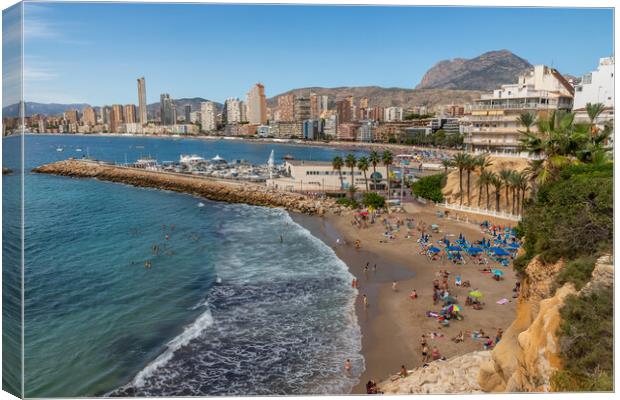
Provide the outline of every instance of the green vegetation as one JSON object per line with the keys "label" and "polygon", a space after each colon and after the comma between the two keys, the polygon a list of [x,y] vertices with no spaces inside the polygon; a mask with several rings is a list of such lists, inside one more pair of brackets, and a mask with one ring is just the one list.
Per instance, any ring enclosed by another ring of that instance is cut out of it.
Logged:
{"label": "green vegetation", "polygon": [[408,113],[403,116],[403,120],[406,120],[423,119],[431,118],[435,115],[433,114],[422,114]]}
{"label": "green vegetation", "polygon": [[461,148],[464,136],[461,133],[447,134],[441,129],[429,135],[421,133],[411,136],[405,139],[405,144],[409,145],[426,146],[431,146],[443,148]]}
{"label": "green vegetation", "polygon": [[558,331],[560,339],[560,351],[564,364],[564,369],[553,376],[552,385],[556,391],[613,391],[613,289],[604,289],[586,296],[569,295],[565,300],[565,304],[560,311],[562,322]]}
{"label": "green vegetation", "polygon": [[575,286],[577,290],[581,289],[591,278],[594,267],[595,266],[596,258],[591,256],[585,256],[569,262],[561,272],[557,282],[561,284],[572,282]]}
{"label": "green vegetation", "polygon": [[336,199],[336,203],[343,206],[349,207],[354,209],[358,207],[358,204],[356,200],[352,198],[346,197],[344,197],[337,200]]}
{"label": "green vegetation", "polygon": [[372,207],[376,209],[383,208],[385,205],[385,198],[382,196],[376,193],[372,192],[368,192],[363,195],[362,204],[367,207]]}
{"label": "green vegetation", "polygon": [[414,194],[419,197],[431,200],[435,202],[442,202],[443,198],[442,189],[445,184],[446,180],[446,174],[437,174],[424,177],[413,183],[412,188]]}

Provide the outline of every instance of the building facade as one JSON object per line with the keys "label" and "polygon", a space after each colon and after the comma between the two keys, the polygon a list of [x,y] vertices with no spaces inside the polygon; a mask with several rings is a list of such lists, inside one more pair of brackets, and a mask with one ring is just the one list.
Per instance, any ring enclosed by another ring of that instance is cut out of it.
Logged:
{"label": "building facade", "polygon": [[306,97],[296,97],[294,103],[294,113],[295,121],[303,121],[311,118],[311,112],[310,99]]}
{"label": "building facade", "polygon": [[[538,65],[521,76],[516,84],[507,84],[487,95],[483,95],[471,107],[471,115],[467,115],[461,120],[464,126],[463,131],[465,135],[464,142],[468,150],[473,151],[477,150],[514,152],[519,150],[523,127],[519,125],[518,119],[522,113],[532,113],[538,118],[544,117],[555,109],[572,110],[574,89],[566,79],[555,69],[542,65]],[[534,132],[536,127],[531,127]]]}
{"label": "building facade", "polygon": [[384,111],[384,121],[387,122],[398,122],[403,120],[403,111],[402,107],[387,107]]}
{"label": "building facade", "polygon": [[237,123],[242,121],[241,116],[241,101],[237,98],[228,98],[225,102],[225,107],[224,111],[227,123]]}
{"label": "building facade", "polygon": [[84,125],[91,126],[91,127],[97,124],[97,117],[95,109],[91,107],[87,107],[83,110],[82,121]]}
{"label": "building facade", "polygon": [[289,122],[295,120],[295,94],[288,94],[284,95],[278,97],[278,114],[276,120]]}
{"label": "building facade", "polygon": [[[345,167],[340,171],[334,170],[331,162],[312,161],[300,160],[287,160],[284,165],[287,172],[287,176],[267,180],[267,186],[276,188],[280,190],[289,190],[315,192],[330,192],[346,190],[351,186],[351,170]],[[362,172],[356,168],[353,169],[353,185],[360,191],[366,191],[366,180]],[[370,174],[373,171],[368,171],[367,176],[370,186]]]}
{"label": "building facade", "polygon": [[137,123],[136,106],[133,104],[128,104],[124,106],[124,111],[123,109],[124,115],[123,122],[128,123]]}
{"label": "building facade", "polygon": [[145,79],[146,78],[142,77],[137,79],[138,93],[138,109],[139,123],[144,125],[148,122],[147,111],[146,88],[145,83]]}
{"label": "building facade", "polygon": [[586,111],[586,104],[603,103],[604,109],[595,122],[600,127],[605,123],[614,119],[614,57],[600,58],[597,69],[583,76],[580,83],[575,88],[575,94],[573,110],[575,113],[575,122],[589,122],[589,118]]}
{"label": "building facade", "polygon": [[266,101],[264,90],[264,86],[260,83],[256,83],[250,90],[247,94],[247,120],[252,124],[264,124],[267,122]]}
{"label": "building facade", "polygon": [[200,111],[202,131],[207,132],[211,132],[217,130],[217,112],[215,103],[210,101],[201,103],[201,113]]}
{"label": "building facade", "polygon": [[160,95],[160,121],[162,125],[172,125],[176,122],[174,116],[173,106],[173,102],[168,93],[164,93]]}

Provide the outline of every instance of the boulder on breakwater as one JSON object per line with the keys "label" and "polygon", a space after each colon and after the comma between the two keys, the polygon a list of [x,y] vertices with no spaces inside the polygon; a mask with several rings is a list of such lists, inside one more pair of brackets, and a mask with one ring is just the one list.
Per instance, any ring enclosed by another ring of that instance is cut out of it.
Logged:
{"label": "boulder on breakwater", "polygon": [[32,172],[80,178],[91,178],[143,187],[174,191],[203,197],[210,200],[270,207],[279,207],[290,211],[313,215],[321,215],[340,212],[341,207],[337,205],[333,199],[313,199],[302,194],[273,190],[262,185],[245,182],[218,180],[186,174],[152,171],[107,164],[88,160],[75,160],[71,159],[44,165],[34,168]]}

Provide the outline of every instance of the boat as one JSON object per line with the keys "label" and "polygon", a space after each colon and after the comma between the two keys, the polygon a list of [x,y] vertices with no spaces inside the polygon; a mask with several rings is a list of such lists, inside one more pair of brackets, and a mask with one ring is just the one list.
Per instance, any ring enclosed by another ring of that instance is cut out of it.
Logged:
{"label": "boat", "polygon": [[227,162],[224,158],[220,157],[219,154],[217,155],[211,159],[211,162],[215,164],[226,164]]}
{"label": "boat", "polygon": [[82,149],[80,148],[78,148],[74,151],[78,152],[82,152]]}
{"label": "boat", "polygon": [[65,150],[61,147],[57,147],[56,150],[57,152],[61,152]]}
{"label": "boat", "polygon": [[286,154],[286,155],[282,157],[285,160],[292,160],[295,158],[292,155],[288,154]]}
{"label": "boat", "polygon": [[179,162],[185,164],[193,164],[206,161],[204,158],[194,154],[195,155],[183,155],[183,153],[180,157]]}

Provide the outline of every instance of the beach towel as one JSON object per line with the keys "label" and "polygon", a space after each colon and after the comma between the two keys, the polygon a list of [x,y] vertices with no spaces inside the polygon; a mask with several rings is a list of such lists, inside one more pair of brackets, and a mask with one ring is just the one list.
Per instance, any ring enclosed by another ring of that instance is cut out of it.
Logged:
{"label": "beach towel", "polygon": [[496,303],[500,305],[503,305],[508,303],[509,301],[508,299],[504,298],[501,299],[496,302]]}

